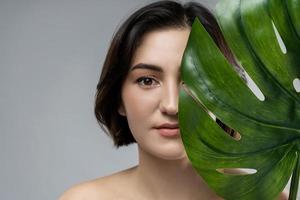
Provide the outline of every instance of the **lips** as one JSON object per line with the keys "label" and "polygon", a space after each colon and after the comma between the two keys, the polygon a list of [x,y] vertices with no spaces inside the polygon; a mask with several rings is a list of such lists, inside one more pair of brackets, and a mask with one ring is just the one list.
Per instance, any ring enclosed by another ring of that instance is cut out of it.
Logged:
{"label": "lips", "polygon": [[156,130],[157,128],[159,134],[166,137],[178,136],[179,134],[179,127],[177,123],[173,124],[169,123],[165,123],[163,124],[162,124],[156,127]]}
{"label": "lips", "polygon": [[174,124],[170,123],[166,123],[162,124],[156,127],[159,129],[164,128],[168,129],[172,129],[179,128],[178,123],[172,123]]}

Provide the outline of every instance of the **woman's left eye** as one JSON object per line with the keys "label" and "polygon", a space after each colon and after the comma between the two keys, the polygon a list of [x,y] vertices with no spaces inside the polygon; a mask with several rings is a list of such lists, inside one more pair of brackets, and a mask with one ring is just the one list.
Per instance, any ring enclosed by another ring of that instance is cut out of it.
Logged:
{"label": "woman's left eye", "polygon": [[153,78],[151,77],[143,76],[145,77],[141,77],[136,80],[137,83],[142,86],[147,87],[154,87],[160,84],[159,83],[159,82]]}

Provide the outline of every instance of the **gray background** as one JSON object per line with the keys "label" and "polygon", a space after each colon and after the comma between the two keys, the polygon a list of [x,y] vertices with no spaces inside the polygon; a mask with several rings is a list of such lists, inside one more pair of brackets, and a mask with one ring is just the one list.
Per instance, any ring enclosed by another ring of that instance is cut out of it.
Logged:
{"label": "gray background", "polygon": [[[118,25],[134,10],[151,1],[141,0],[80,0],[62,0],[34,1],[0,0],[0,150],[0,200],[46,200],[57,199],[62,192],[73,184],[115,172],[122,169],[135,165],[137,161],[136,145],[115,149],[110,139],[102,132],[93,115],[93,104],[95,89],[107,49],[113,33]],[[217,0],[211,1],[201,1],[212,8]]]}

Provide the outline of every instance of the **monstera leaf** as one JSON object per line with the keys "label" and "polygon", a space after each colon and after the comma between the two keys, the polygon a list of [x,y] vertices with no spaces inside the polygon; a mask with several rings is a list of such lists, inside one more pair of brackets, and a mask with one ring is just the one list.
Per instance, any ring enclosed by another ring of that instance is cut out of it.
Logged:
{"label": "monstera leaf", "polygon": [[[196,170],[217,194],[228,200],[272,200],[277,198],[286,185],[292,175],[290,194],[290,199],[296,199],[299,179],[300,161],[300,97],[298,88],[300,73],[300,0],[221,0],[217,7],[217,17],[223,33],[230,47],[240,64],[262,92],[263,96],[259,98],[251,91],[246,83],[237,73],[233,66],[228,62],[200,23],[198,19],[195,20],[183,58],[181,69],[181,75],[184,82],[184,89],[180,91],[179,108],[179,120],[182,138],[188,156]],[[225,132],[215,121],[208,112],[213,113],[218,119],[239,133],[241,138],[234,138]],[[254,169],[242,174],[233,172],[235,168]]]}

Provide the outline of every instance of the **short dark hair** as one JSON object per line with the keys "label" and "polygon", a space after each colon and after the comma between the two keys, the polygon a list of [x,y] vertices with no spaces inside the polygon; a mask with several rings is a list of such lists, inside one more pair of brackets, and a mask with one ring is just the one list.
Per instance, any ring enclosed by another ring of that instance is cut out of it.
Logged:
{"label": "short dark hair", "polygon": [[95,107],[94,111],[98,122],[104,131],[112,137],[116,147],[130,144],[135,142],[128,125],[127,118],[117,113],[121,103],[121,88],[129,70],[132,58],[144,35],[152,31],[160,29],[177,28],[190,28],[196,16],[197,17],[218,46],[227,59],[232,63],[237,66],[233,56],[226,43],[216,20],[211,12],[206,8],[200,4],[195,2],[189,2],[185,4],[181,4],[175,1],[159,1],[150,4],[139,9],[135,12],[123,23],[115,34],[112,41],[104,62],[101,75],[97,87],[95,98]]}

